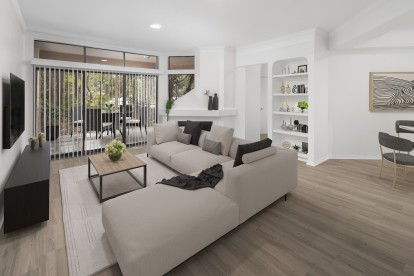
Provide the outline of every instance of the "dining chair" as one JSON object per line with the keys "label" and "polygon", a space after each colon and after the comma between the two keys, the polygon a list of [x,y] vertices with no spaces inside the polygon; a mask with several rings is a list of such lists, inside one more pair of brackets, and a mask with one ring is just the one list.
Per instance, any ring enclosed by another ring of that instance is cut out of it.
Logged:
{"label": "dining chair", "polygon": [[[378,138],[379,138],[380,149],[381,153],[380,178],[382,177],[382,172],[384,160],[393,163],[393,167],[394,171],[393,174],[393,186],[395,189],[396,179],[396,174],[397,166],[403,166],[405,171],[404,172],[405,178],[406,176],[408,167],[414,167],[414,156],[409,154],[413,149],[413,145],[410,140],[390,135],[386,133],[379,132]],[[384,152],[383,147],[387,148],[392,150],[392,152]]]}
{"label": "dining chair", "polygon": [[[395,124],[395,129],[398,136],[399,137],[400,137],[400,133],[409,133],[414,134],[414,121],[410,120],[397,120]],[[414,146],[414,141],[413,143],[413,148]],[[404,128],[404,127],[408,127],[409,128]],[[412,131],[411,129],[412,127]]]}

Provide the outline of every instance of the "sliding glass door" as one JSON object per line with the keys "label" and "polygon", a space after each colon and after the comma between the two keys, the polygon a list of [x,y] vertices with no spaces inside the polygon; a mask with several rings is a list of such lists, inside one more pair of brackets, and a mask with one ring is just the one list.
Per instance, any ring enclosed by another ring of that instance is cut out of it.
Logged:
{"label": "sliding glass door", "polygon": [[125,74],[117,72],[106,72],[44,67],[35,67],[35,93],[36,97],[35,106],[35,125],[36,133],[43,132],[51,145],[51,155],[56,158],[60,158],[102,152],[106,144],[113,139],[121,140],[129,146],[137,146],[146,142],[146,133],[156,121],[157,115],[157,75]]}

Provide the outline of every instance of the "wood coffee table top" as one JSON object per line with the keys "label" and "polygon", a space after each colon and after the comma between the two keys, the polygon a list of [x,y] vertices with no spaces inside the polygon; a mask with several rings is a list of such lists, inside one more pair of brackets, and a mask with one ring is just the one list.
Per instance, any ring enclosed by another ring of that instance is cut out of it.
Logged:
{"label": "wood coffee table top", "polygon": [[127,150],[118,161],[111,161],[105,153],[89,156],[89,159],[95,168],[98,174],[101,176],[107,175],[115,173],[129,170],[141,167],[147,164],[137,157],[133,155]]}

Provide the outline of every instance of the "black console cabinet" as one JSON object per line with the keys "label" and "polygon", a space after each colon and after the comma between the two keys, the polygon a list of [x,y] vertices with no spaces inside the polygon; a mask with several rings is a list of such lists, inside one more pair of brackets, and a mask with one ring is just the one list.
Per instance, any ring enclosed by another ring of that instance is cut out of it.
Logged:
{"label": "black console cabinet", "polygon": [[42,148],[36,147],[33,151],[28,145],[24,150],[13,170],[4,188],[4,233],[8,233],[15,230],[38,223],[45,221],[49,219],[49,184],[50,162],[50,147],[49,143],[45,143]]}

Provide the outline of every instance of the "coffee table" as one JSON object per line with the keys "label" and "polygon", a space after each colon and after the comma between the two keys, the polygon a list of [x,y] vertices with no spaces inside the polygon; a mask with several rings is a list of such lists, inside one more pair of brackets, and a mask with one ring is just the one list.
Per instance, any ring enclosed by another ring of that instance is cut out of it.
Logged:
{"label": "coffee table", "polygon": [[[102,154],[93,155],[88,157],[88,175],[89,181],[97,195],[99,199],[100,203],[115,197],[137,190],[138,188],[130,190],[129,191],[114,195],[109,197],[103,198],[102,189],[103,189],[102,184],[103,177],[113,174],[122,172],[126,172],[142,187],[146,187],[147,177],[147,164],[137,157],[126,151],[122,156],[120,160],[116,161],[111,161],[106,154],[102,153]],[[129,171],[134,169],[143,167],[144,171],[144,181],[142,182],[134,175]],[[99,177],[99,192],[93,182],[93,178]],[[91,176],[91,163],[97,172],[97,174]]]}

